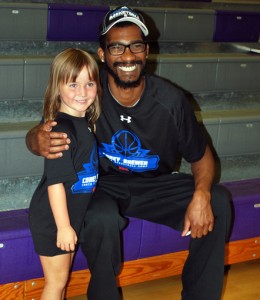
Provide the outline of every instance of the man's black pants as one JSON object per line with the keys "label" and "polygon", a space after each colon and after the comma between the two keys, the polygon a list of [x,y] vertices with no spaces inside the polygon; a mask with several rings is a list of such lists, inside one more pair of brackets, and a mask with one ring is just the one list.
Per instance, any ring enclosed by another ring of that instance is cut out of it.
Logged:
{"label": "man's black pants", "polygon": [[[192,176],[180,173],[174,173],[153,178],[143,178],[132,175],[117,175],[101,176],[87,212],[85,219],[85,225],[83,233],[84,241],[81,246],[87,259],[91,275],[88,291],[88,300],[116,300],[121,299],[115,278],[121,270],[121,232],[127,224],[127,216],[143,219],[168,226],[177,230],[183,230],[185,212],[194,192],[194,182]],[[191,238],[189,248],[189,254],[183,270],[182,279],[183,288],[182,295],[182,300],[219,300],[221,296],[224,274],[224,255],[225,243],[230,230],[231,216],[230,196],[227,190],[219,185],[213,185],[211,193],[211,203],[215,219],[214,230],[204,237],[195,239]]]}

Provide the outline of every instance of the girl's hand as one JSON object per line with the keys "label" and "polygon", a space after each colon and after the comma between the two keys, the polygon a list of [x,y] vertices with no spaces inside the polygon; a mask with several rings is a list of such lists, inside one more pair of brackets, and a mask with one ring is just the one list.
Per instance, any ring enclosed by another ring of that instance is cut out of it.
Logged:
{"label": "girl's hand", "polygon": [[75,251],[75,246],[77,243],[77,238],[76,234],[74,230],[71,226],[65,226],[67,227],[62,227],[58,228],[57,235],[57,247],[61,249],[61,250],[70,251]]}

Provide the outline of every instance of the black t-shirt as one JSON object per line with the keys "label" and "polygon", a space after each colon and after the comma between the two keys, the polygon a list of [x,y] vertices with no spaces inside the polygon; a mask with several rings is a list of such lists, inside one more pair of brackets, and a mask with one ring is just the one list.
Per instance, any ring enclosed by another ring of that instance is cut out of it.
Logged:
{"label": "black t-shirt", "polygon": [[97,120],[97,130],[96,134],[99,145],[100,167],[101,165],[100,175],[122,172],[127,173],[134,173],[145,177],[158,175],[172,172],[180,155],[187,161],[191,163],[199,160],[204,155],[206,144],[206,140],[197,121],[192,108],[190,104],[182,91],[169,82],[163,79],[153,75],[145,75],[145,88],[142,96],[140,100],[134,107],[128,108],[122,106],[114,100],[108,89],[107,76],[105,72],[101,72],[101,79],[103,87],[103,104],[101,117]]}
{"label": "black t-shirt", "polygon": [[70,147],[68,151],[64,151],[62,157],[58,159],[45,159],[44,164],[44,173],[40,182],[32,198],[30,206],[30,223],[33,231],[42,234],[56,234],[56,227],[53,215],[51,209],[48,197],[47,186],[63,182],[66,193],[68,210],[71,224],[78,235],[82,224],[87,207],[96,186],[98,175],[98,159],[96,142],[94,135],[91,131],[85,118],[79,118],[68,115],[64,113],[59,113],[56,119],[58,125],[53,128],[54,131],[67,133],[71,141]]}

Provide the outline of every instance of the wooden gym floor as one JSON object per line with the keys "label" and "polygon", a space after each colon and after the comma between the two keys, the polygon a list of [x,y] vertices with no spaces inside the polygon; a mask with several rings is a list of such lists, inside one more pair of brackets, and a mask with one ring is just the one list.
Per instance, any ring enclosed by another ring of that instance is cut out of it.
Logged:
{"label": "wooden gym floor", "polygon": [[[260,291],[259,287],[260,275],[260,259],[256,260],[232,265],[225,275],[224,289],[223,291],[222,300],[260,300]],[[165,278],[124,287],[122,289],[124,297],[123,300],[180,300],[181,284],[180,276],[175,276],[173,277]],[[86,295],[79,296],[66,299],[68,300],[86,300]]]}

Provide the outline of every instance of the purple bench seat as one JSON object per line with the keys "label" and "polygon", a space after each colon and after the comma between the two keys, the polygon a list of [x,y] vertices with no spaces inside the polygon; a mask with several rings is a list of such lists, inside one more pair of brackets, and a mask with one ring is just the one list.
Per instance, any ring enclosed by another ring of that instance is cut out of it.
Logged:
{"label": "purple bench seat", "polygon": [[230,237],[230,241],[238,240],[248,238],[260,236],[260,178],[256,179],[244,180],[241,181],[225,183],[224,185],[229,189],[232,194],[234,206],[234,215],[235,217],[231,235]]}
{"label": "purple bench seat", "polygon": [[[35,254],[28,224],[28,209],[0,212],[0,284],[26,280],[30,279],[43,277],[41,267],[38,256]],[[128,261],[170,253],[176,252],[188,249],[189,237],[181,237],[180,233],[162,225],[154,224],[150,222],[133,218],[130,218],[130,222],[123,234],[124,246],[124,261]],[[232,194],[234,207],[235,219],[230,241],[241,240],[260,236],[260,179],[255,179],[226,183],[225,184]],[[87,268],[87,263],[80,249],[76,255],[73,267],[73,271]]]}

